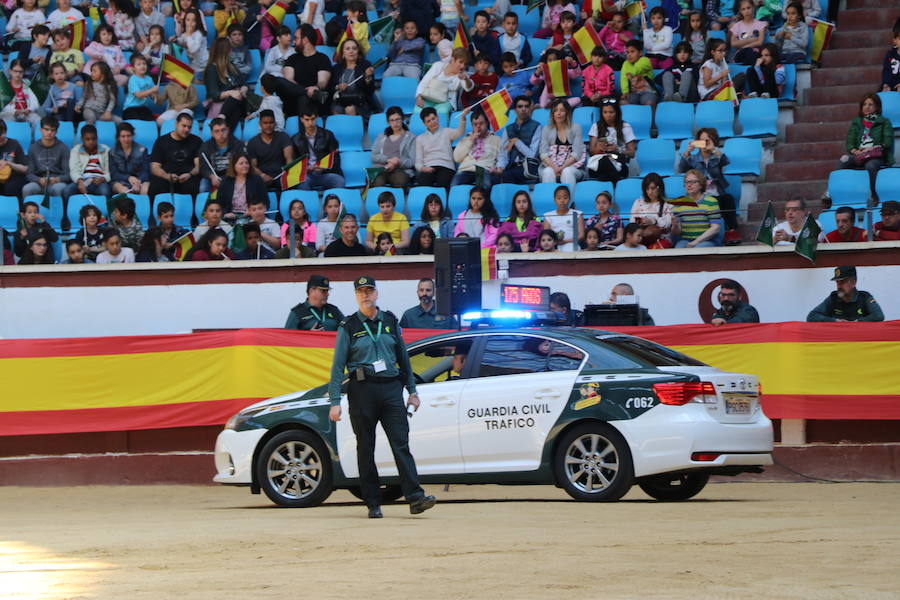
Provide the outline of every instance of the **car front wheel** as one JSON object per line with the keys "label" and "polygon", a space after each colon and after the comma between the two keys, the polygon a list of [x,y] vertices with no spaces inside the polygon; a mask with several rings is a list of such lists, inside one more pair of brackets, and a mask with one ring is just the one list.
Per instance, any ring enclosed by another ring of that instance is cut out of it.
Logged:
{"label": "car front wheel", "polygon": [[633,468],[631,456],[626,442],[619,432],[608,425],[601,423],[587,423],[575,427],[564,435],[557,449],[555,459],[555,473],[558,482],[573,499],[584,501],[617,501],[626,494],[632,485],[633,479]]}
{"label": "car front wheel", "polygon": [[709,479],[709,475],[700,473],[688,473],[677,475],[661,475],[644,478],[638,482],[641,489],[650,496],[658,500],[669,501],[677,501],[686,500],[695,496],[705,487]]}
{"label": "car front wheel", "polygon": [[261,488],[270,499],[279,506],[297,508],[317,506],[326,500],[333,490],[332,477],[332,467],[329,456],[323,443],[316,435],[304,430],[293,430],[280,433],[266,443],[259,455],[256,464],[257,480]]}

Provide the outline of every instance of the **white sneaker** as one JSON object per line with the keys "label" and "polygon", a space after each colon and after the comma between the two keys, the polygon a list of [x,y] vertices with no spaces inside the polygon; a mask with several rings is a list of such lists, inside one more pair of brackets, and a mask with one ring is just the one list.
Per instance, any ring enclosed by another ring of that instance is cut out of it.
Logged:
{"label": "white sneaker", "polygon": [[765,92],[763,93],[762,93],[760,97],[763,98],[770,98],[771,96],[769,93]]}
{"label": "white sneaker", "polygon": [[754,92],[752,92],[747,95],[748,98],[754,98],[758,97],[758,93]]}

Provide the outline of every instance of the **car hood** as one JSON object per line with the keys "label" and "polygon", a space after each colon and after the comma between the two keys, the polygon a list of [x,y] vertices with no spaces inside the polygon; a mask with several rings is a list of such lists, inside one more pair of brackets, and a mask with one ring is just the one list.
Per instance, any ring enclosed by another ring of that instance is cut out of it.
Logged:
{"label": "car hood", "polygon": [[327,396],[327,390],[328,384],[324,384],[313,388],[266,399],[259,401],[242,409],[242,412],[271,405],[297,400],[301,400],[319,398],[323,398]]}

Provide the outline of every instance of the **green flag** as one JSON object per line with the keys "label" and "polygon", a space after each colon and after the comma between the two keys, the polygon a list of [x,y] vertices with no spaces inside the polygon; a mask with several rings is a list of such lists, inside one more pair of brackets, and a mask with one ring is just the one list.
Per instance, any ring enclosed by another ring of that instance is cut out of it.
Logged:
{"label": "green flag", "polygon": [[530,12],[534,9],[539,7],[545,2],[542,0],[528,0],[528,4],[527,8],[526,13]]}
{"label": "green flag", "polygon": [[336,224],[333,231],[333,237],[336,239],[341,238],[340,229],[341,222],[343,218],[347,213],[345,207],[341,201],[340,206],[339,214],[337,218]]}
{"label": "green flag", "polygon": [[8,80],[5,74],[1,69],[0,72],[0,109],[1,109],[11,102],[14,97],[14,93]]}
{"label": "green flag", "polygon": [[369,23],[369,32],[372,43],[391,43],[394,29],[399,25],[391,16],[386,16]]}
{"label": "green flag", "polygon": [[233,234],[231,244],[232,251],[236,253],[241,252],[247,248],[246,240],[242,224],[240,222],[236,222],[233,229]]}
{"label": "green flag", "polygon": [[486,189],[485,183],[487,179],[488,175],[487,170],[480,166],[476,165],[475,170],[475,186],[484,189]]}
{"label": "green flag", "polygon": [[364,202],[366,198],[368,191],[372,186],[372,182],[385,170],[383,167],[370,167],[365,169],[366,173],[366,183],[361,193],[361,197]]}
{"label": "green flag", "polygon": [[387,62],[387,57],[382,57],[372,64],[372,68],[374,69],[378,69],[379,67]]}
{"label": "green flag", "polygon": [[769,201],[765,215],[760,225],[756,238],[758,242],[771,246],[774,246],[773,232],[776,222],[773,205],[771,201]]}
{"label": "green flag", "polygon": [[49,88],[50,84],[47,76],[43,68],[38,68],[30,84],[30,88],[35,95],[39,104],[43,104],[49,92]]}
{"label": "green flag", "polygon": [[795,251],[815,264],[815,257],[818,240],[821,230],[813,216],[809,214],[800,232],[799,232],[795,246]]}

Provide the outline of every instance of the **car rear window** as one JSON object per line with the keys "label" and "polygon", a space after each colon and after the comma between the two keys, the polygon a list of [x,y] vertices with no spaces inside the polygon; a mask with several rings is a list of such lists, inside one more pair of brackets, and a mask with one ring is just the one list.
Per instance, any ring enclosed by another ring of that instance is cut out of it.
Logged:
{"label": "car rear window", "polygon": [[641,338],[625,336],[596,336],[597,340],[631,356],[645,363],[655,366],[709,366],[698,360],[666,347]]}

